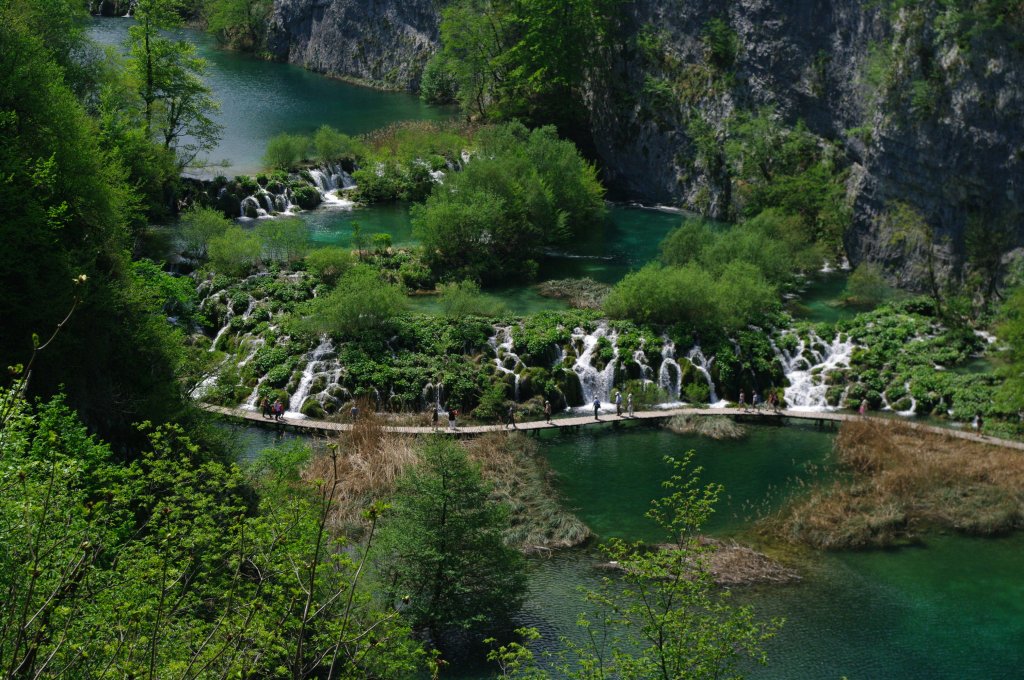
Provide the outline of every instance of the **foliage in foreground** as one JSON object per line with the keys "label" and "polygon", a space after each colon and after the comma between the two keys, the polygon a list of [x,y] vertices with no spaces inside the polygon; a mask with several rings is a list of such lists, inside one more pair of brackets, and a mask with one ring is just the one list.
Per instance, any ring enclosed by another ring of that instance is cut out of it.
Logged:
{"label": "foliage in foreground", "polygon": [[0,392],[0,563],[0,663],[5,677],[176,677],[405,678],[425,667],[425,655],[395,610],[381,607],[364,584],[363,551],[349,551],[326,531],[326,518],[336,500],[337,485],[327,483],[314,490],[297,485],[296,467],[309,453],[298,450],[271,453],[249,474],[207,458],[175,426],[148,428],[149,447],[129,466],[116,460],[107,446],[95,440],[59,399],[32,408],[9,390]]}
{"label": "foliage in foreground", "polygon": [[399,606],[404,602],[403,612],[416,628],[429,630],[435,640],[449,629],[468,629],[505,620],[518,609],[525,593],[526,582],[522,555],[505,544],[502,533],[508,528],[508,507],[489,500],[490,486],[484,483],[478,466],[472,463],[463,448],[451,439],[433,438],[422,447],[421,462],[407,470],[399,480],[392,515],[383,524],[378,559],[390,600]]}

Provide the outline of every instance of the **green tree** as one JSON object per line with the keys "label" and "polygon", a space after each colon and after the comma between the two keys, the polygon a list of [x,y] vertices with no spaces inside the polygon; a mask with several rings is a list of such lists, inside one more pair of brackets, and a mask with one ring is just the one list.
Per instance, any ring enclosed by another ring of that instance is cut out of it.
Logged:
{"label": "green tree", "polygon": [[306,224],[301,218],[290,217],[262,221],[257,225],[255,233],[261,244],[263,256],[267,259],[280,261],[291,264],[303,258],[308,250],[309,233]]}
{"label": "green tree", "polygon": [[478,135],[479,151],[463,171],[453,174],[434,188],[425,204],[412,207],[413,232],[423,241],[427,261],[436,272],[452,277],[492,283],[506,279],[532,279],[544,247],[562,243],[595,227],[604,217],[603,192],[592,165],[585,162],[571,143],[558,140],[552,127],[530,131],[521,124],[513,123],[483,131]]}
{"label": "green tree", "polygon": [[232,224],[220,211],[210,208],[196,206],[182,214],[180,222],[180,236],[186,252],[201,258],[207,257],[210,241],[224,234]]}
{"label": "green tree", "polygon": [[502,542],[502,531],[508,527],[508,508],[489,499],[489,487],[483,482],[478,466],[471,463],[465,451],[453,440],[435,437],[427,441],[421,451],[422,461],[401,477],[394,498],[392,515],[382,524],[379,563],[388,584],[388,595],[397,603],[409,598],[403,610],[415,627],[430,631],[436,639],[451,629],[469,629],[505,619],[518,609],[525,591],[525,575],[522,555]]}
{"label": "green tree", "polygon": [[[571,677],[584,678],[614,677],[626,679],[741,678],[739,662],[748,657],[762,664],[768,663],[764,645],[782,625],[782,620],[758,621],[751,607],[731,605],[728,591],[717,589],[706,560],[713,547],[701,541],[700,531],[710,517],[723,487],[717,484],[700,485],[700,468],[692,468],[693,451],[676,460],[666,459],[675,472],[663,485],[670,495],[654,502],[647,514],[664,531],[667,544],[652,550],[642,543],[628,544],[616,538],[602,547],[608,558],[616,562],[621,570],[618,578],[605,578],[601,588],[587,592],[587,600],[597,609],[599,621],[581,615],[580,624],[591,632],[589,644],[569,645],[569,657],[575,657],[564,669]],[[610,635],[602,637],[600,628],[608,626]]]}
{"label": "green tree", "polygon": [[237,226],[231,226],[220,236],[211,239],[209,246],[209,254],[210,266],[217,272],[232,276],[240,276],[248,274],[260,261],[262,248],[261,240],[257,234]]}
{"label": "green tree", "polygon": [[439,285],[441,309],[444,315],[449,318],[460,319],[471,315],[492,317],[501,315],[505,310],[504,305],[496,299],[481,293],[479,284],[468,280]]}
{"label": "green tree", "polygon": [[614,0],[459,0],[444,9],[441,27],[442,55],[440,59],[441,67],[457,81],[459,102],[466,113],[485,118],[506,119],[517,117],[569,126],[580,119],[584,73],[595,64],[617,4]]}
{"label": "green tree", "polygon": [[874,263],[865,262],[858,265],[849,278],[844,294],[848,304],[866,307],[875,307],[893,296],[893,290],[889,285],[880,266]]}
{"label": "green tree", "polygon": [[308,157],[311,141],[309,137],[288,133],[281,133],[271,138],[267,143],[267,147],[264,156],[264,162],[268,167],[284,171],[289,171],[294,169],[304,160]]}
{"label": "green tree", "polygon": [[317,160],[324,163],[338,161],[345,159],[354,160],[365,152],[361,143],[349,136],[342,133],[327,125],[324,125],[317,129],[312,141]]}
{"label": "green tree", "polygon": [[138,0],[134,6],[135,23],[129,28],[128,47],[130,69],[136,80],[142,101],[146,137],[159,139],[164,148],[175,152],[180,168],[192,166],[200,154],[215,149],[222,127],[211,119],[218,107],[202,77],[206,69],[206,62],[195,54],[195,45],[185,40],[177,40],[167,31],[182,25],[177,0]]}
{"label": "green tree", "polygon": [[207,0],[205,11],[207,30],[213,33],[220,42],[234,48],[258,53],[265,45],[267,26],[273,5],[270,0]]}
{"label": "green tree", "polygon": [[334,286],[339,279],[353,266],[353,258],[349,250],[337,247],[328,247],[314,250],[306,254],[306,261],[307,269],[318,276],[327,286]]}
{"label": "green tree", "polygon": [[309,304],[301,326],[315,334],[327,333],[352,338],[379,333],[388,328],[395,318],[405,311],[408,303],[404,293],[399,287],[382,280],[377,271],[366,265],[354,265],[341,277],[335,290],[328,295],[316,299]]}

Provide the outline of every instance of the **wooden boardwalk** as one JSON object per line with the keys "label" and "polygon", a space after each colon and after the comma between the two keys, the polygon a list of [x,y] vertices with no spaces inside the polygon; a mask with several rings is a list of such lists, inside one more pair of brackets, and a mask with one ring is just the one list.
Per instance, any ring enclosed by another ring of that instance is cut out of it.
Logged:
{"label": "wooden boardwalk", "polygon": [[[779,411],[726,408],[677,408],[635,412],[633,418],[602,413],[597,420],[593,416],[557,417],[550,422],[540,421],[518,422],[515,431],[528,433],[554,429],[571,431],[585,426],[636,421],[653,421],[667,419],[677,415],[708,416],[725,416],[770,422],[788,419],[815,421],[822,425],[860,419],[864,416],[849,413],[783,410]],[[208,412],[270,428],[291,429],[296,431],[327,435],[350,431],[352,424],[306,418],[287,418],[277,421],[262,416],[259,412],[199,403],[199,407]],[[449,430],[444,413],[437,429],[427,426],[384,426],[385,432],[408,435],[427,435],[437,432],[466,437],[493,432],[510,432],[514,430],[503,425],[477,425],[459,426],[455,431]],[[979,434],[972,431],[942,427],[900,419],[901,424],[915,430],[1024,451],[1024,442],[1003,439]],[[891,422],[891,418],[873,417],[884,422]]]}

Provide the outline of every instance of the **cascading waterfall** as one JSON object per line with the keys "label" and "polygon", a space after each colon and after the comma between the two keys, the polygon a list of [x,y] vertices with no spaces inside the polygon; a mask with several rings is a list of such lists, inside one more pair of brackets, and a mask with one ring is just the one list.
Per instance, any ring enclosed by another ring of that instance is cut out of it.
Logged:
{"label": "cascading waterfall", "polygon": [[248,196],[241,200],[240,209],[240,218],[255,218],[257,219],[269,217],[269,213],[262,207],[256,196]]}
{"label": "cascading waterfall", "polygon": [[714,357],[706,358],[699,345],[696,345],[687,352],[686,358],[693,366],[697,371],[703,375],[708,385],[709,391],[709,400],[712,406],[725,406],[724,400],[720,401],[717,394],[715,385],[711,375],[711,368],[714,361]]}
{"label": "cascading waterfall", "polygon": [[[225,317],[225,324],[217,333],[214,338],[208,351],[211,352],[215,351],[217,345],[220,339],[230,328],[231,321],[234,316],[233,308],[229,305]],[[256,299],[250,296],[247,308],[241,317],[248,320],[256,306]]]}
{"label": "cascading waterfall", "polygon": [[642,382],[647,383],[652,382],[653,370],[645,353],[644,348],[647,341],[642,338],[640,342],[640,348],[635,351],[633,355],[633,359],[640,369]]}
{"label": "cascading waterfall", "polygon": [[784,392],[784,399],[788,409],[809,411],[829,409],[826,398],[828,387],[824,379],[829,371],[841,368],[848,368],[855,343],[850,339],[839,335],[830,343],[826,342],[811,330],[806,339],[800,338],[797,346],[793,353],[786,350],[779,351],[779,359],[789,383]]}
{"label": "cascading waterfall", "polygon": [[672,401],[678,401],[681,392],[682,370],[676,359],[675,344],[669,337],[663,337],[662,360],[659,370],[658,381],[659,387],[667,393]]}
{"label": "cascading waterfall", "polygon": [[518,355],[512,351],[514,343],[510,326],[495,326],[495,335],[488,338],[488,342],[495,354],[495,364],[499,371],[507,375],[512,375],[514,380],[514,398],[517,403],[520,397],[520,377],[519,373],[525,366]]}
{"label": "cascading waterfall", "polygon": [[[611,389],[614,383],[616,367],[620,353],[617,344],[617,333],[603,323],[592,333],[586,333],[582,328],[576,328],[571,337],[575,348],[582,343],[582,351],[577,350],[577,357],[572,368],[579,378],[583,397],[586,407],[590,406],[596,397],[605,405],[611,402]],[[598,370],[593,361],[601,338],[606,338],[611,344],[613,355],[602,370]]]}
{"label": "cascading waterfall", "polygon": [[309,175],[313,180],[325,204],[336,207],[350,208],[354,205],[352,201],[342,198],[338,194],[338,190],[347,190],[355,187],[356,185],[352,177],[344,169],[337,165],[328,164],[320,168],[309,169]]}
{"label": "cascading waterfall", "polygon": [[293,418],[305,418],[301,411],[302,407],[310,396],[321,396],[326,393],[326,389],[315,395],[311,395],[311,389],[315,380],[320,377],[325,378],[328,386],[336,382],[341,374],[341,367],[336,358],[331,356],[336,352],[330,340],[325,336],[317,347],[311,352],[309,360],[303,372],[296,390],[289,400],[286,416]]}

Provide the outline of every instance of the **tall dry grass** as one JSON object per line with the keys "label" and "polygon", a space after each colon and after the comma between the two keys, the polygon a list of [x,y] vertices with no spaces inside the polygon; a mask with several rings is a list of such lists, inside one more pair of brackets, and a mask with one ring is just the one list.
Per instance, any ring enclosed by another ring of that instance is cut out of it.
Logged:
{"label": "tall dry grass", "polygon": [[695,434],[708,437],[716,440],[739,439],[746,437],[747,433],[746,429],[727,416],[675,415],[664,424],[666,428],[677,434]]}
{"label": "tall dry grass", "polygon": [[844,474],[830,485],[813,487],[809,493],[791,502],[778,516],[767,521],[769,529],[792,541],[827,549],[881,547],[915,539],[921,531],[931,527],[949,528],[970,534],[989,535],[1007,532],[1024,526],[1024,454],[1014,450],[917,430],[901,422],[867,419],[843,423],[834,442],[836,461]]}
{"label": "tall dry grass", "polygon": [[[532,440],[521,434],[493,433],[461,442],[472,460],[480,464],[483,477],[493,485],[492,500],[506,503],[511,509],[511,526],[506,535],[506,542],[528,551],[539,551],[576,545],[590,537],[590,530],[576,517],[562,508],[552,482],[552,473]],[[316,456],[302,473],[306,481],[323,480],[329,484],[334,483],[336,470],[338,485],[335,505],[329,519],[333,531],[351,536],[359,536],[366,527],[363,512],[375,501],[385,499],[392,494],[401,475],[420,460],[414,437],[385,433],[385,419],[365,409],[350,432],[345,433],[336,440],[338,455],[336,467],[329,455]]]}

